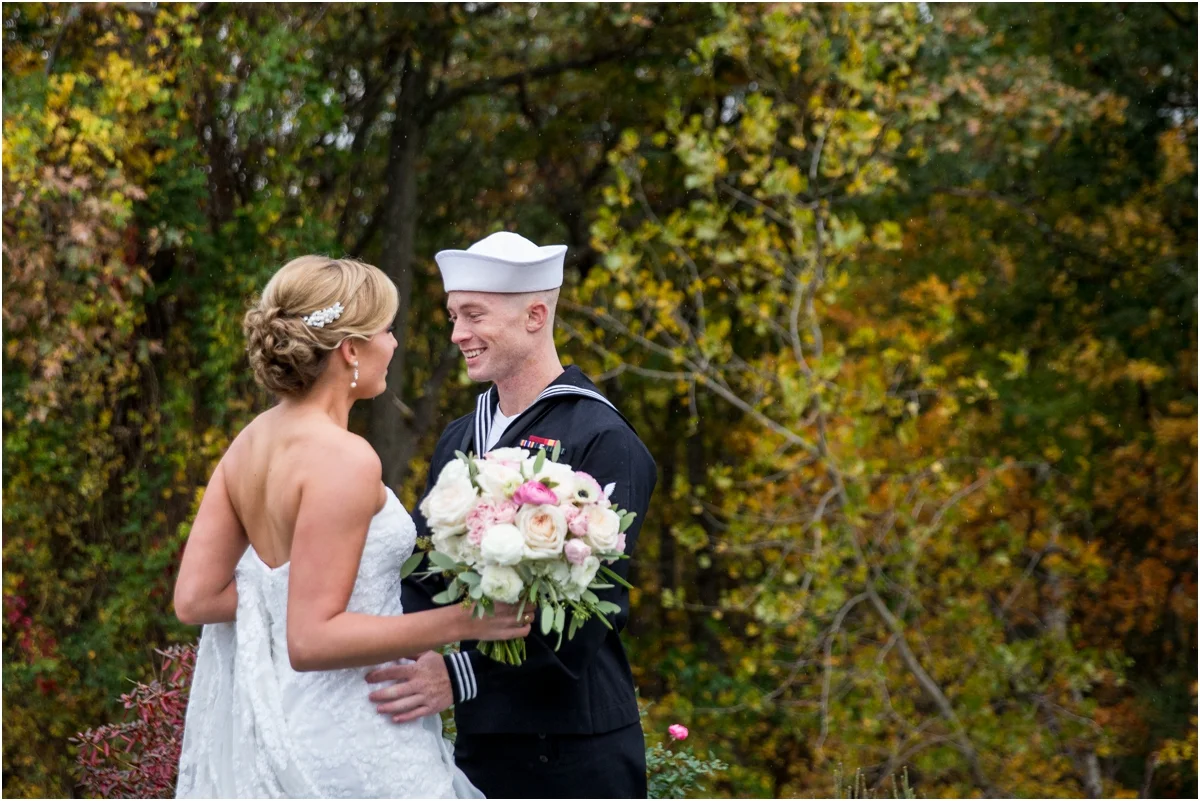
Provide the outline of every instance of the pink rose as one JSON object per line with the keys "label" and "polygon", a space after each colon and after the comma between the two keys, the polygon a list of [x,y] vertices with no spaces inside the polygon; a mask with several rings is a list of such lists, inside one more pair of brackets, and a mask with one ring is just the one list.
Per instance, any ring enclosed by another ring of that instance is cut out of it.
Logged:
{"label": "pink rose", "polygon": [[529,504],[534,505],[557,505],[558,499],[553,491],[540,482],[536,481],[527,481],[518,488],[512,497],[512,501],[519,505]]}
{"label": "pink rose", "polygon": [[515,518],[519,508],[518,504],[508,499],[504,499],[495,502],[495,514],[498,523],[503,524],[512,523]]}
{"label": "pink rose", "polygon": [[680,724],[673,724],[668,728],[668,732],[672,739],[679,741],[685,740],[689,734],[689,730],[684,726]]}
{"label": "pink rose", "polygon": [[564,547],[564,555],[569,563],[575,565],[583,565],[586,560],[591,554],[591,548],[583,540],[577,539],[572,539],[567,541]]}
{"label": "pink rose", "polygon": [[579,516],[581,510],[572,503],[565,503],[560,505],[560,510],[563,512],[565,519],[569,522]]}
{"label": "pink rose", "polygon": [[588,516],[583,514],[581,510],[576,509],[576,513],[572,517],[568,518],[568,526],[570,533],[578,537],[585,537],[588,531]]}

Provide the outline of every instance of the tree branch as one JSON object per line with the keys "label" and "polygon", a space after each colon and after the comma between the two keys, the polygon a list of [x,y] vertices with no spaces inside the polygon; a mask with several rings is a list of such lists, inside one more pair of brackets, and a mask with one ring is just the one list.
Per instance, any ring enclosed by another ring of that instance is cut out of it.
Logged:
{"label": "tree branch", "polygon": [[439,87],[430,103],[430,112],[435,113],[450,107],[468,97],[489,93],[497,89],[554,76],[569,71],[597,66],[629,55],[637,51],[644,42],[644,40],[636,45],[606,50],[589,56],[544,65],[501,76],[485,78],[454,88]]}

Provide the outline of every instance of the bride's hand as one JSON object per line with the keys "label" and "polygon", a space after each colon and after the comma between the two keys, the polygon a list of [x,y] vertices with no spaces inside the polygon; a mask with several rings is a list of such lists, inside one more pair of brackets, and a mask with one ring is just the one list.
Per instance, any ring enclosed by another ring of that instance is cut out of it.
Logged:
{"label": "bride's hand", "polygon": [[536,608],[528,603],[521,619],[517,617],[519,605],[495,602],[492,613],[472,621],[472,625],[475,630],[472,639],[484,641],[518,639],[523,638],[530,633],[530,625],[534,620]]}

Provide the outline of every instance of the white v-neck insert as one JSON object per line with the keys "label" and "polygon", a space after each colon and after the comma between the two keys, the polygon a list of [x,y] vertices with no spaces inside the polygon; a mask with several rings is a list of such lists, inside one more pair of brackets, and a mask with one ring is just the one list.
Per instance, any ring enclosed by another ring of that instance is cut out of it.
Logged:
{"label": "white v-neck insert", "polygon": [[505,416],[497,403],[492,423],[484,449],[485,453],[493,448],[502,436],[511,423],[519,414],[511,417]]}

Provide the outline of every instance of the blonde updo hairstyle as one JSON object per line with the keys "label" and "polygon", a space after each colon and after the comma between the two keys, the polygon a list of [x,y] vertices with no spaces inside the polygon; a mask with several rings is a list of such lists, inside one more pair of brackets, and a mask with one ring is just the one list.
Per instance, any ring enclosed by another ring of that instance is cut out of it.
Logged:
{"label": "blonde updo hairstyle", "polygon": [[[257,383],[269,392],[281,396],[301,396],[311,389],[328,364],[330,354],[349,338],[367,339],[384,330],[392,323],[398,308],[398,292],[392,281],[379,268],[351,259],[338,259],[308,254],[288,262],[270,279],[261,296],[244,317],[243,324],[249,359]],[[344,310],[337,319],[318,328],[305,323],[303,318],[330,307],[339,302]]]}

